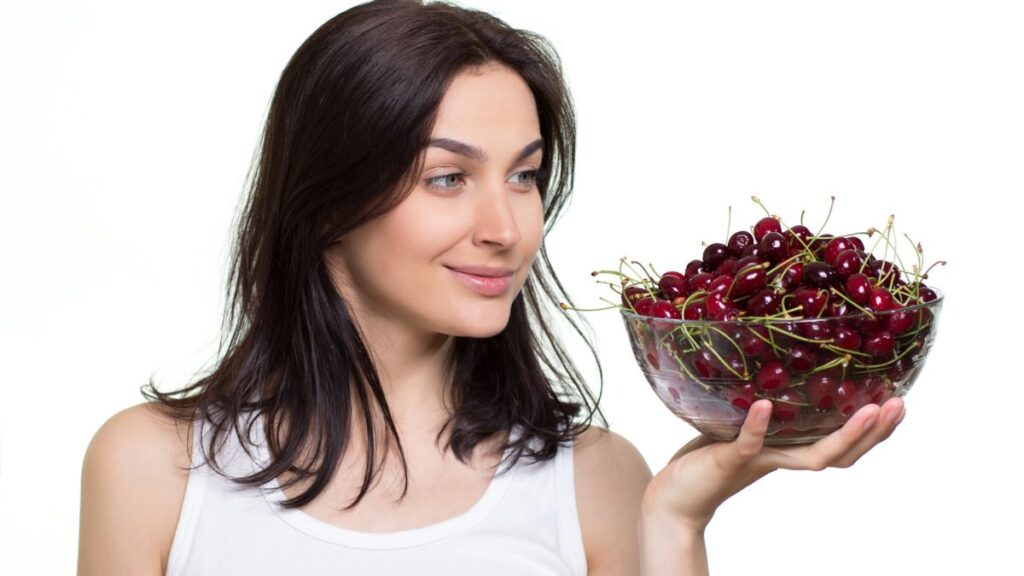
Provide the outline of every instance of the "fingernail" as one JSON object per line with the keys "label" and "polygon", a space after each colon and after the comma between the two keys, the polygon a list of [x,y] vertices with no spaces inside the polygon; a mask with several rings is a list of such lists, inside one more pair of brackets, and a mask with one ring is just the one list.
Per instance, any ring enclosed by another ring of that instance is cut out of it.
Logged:
{"label": "fingernail", "polygon": [[876,421],[877,421],[878,417],[877,413],[871,416],[865,421],[864,425],[864,429],[866,430],[871,428]]}
{"label": "fingernail", "polygon": [[901,411],[897,413],[892,411],[886,418],[886,423],[891,425],[897,420],[905,409],[901,409]]}

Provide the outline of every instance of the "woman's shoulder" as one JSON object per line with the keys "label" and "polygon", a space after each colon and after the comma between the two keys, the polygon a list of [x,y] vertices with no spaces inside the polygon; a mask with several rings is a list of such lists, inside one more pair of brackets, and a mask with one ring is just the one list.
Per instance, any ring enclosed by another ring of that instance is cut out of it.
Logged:
{"label": "woman's shoulder", "polygon": [[629,440],[614,431],[592,425],[579,435],[574,445],[574,470],[577,506],[589,573],[594,574],[618,574],[635,573],[639,565],[638,546],[636,534],[641,499],[652,474],[643,456]]}
{"label": "woman's shoulder", "polygon": [[87,448],[83,464],[79,566],[80,574],[118,573],[163,574],[185,492],[191,460],[192,426],[187,422],[175,421],[159,412],[153,403],[147,402],[126,408],[109,417],[97,430]]}

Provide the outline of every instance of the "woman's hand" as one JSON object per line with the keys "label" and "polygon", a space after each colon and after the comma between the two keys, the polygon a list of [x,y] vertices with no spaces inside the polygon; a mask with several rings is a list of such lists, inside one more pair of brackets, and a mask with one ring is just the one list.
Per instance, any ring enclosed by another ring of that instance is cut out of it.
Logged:
{"label": "woman's hand", "polygon": [[905,414],[904,402],[899,398],[891,398],[880,407],[875,404],[864,406],[839,429],[813,444],[787,447],[763,446],[768,425],[772,408],[770,400],[762,399],[752,405],[736,440],[729,442],[718,442],[704,435],[699,436],[679,450],[668,464],[649,483],[642,501],[642,515],[686,527],[702,534],[720,504],[731,496],[760,478],[777,469],[806,470],[822,470],[827,467],[845,468],[851,465],[878,443],[888,438]]}

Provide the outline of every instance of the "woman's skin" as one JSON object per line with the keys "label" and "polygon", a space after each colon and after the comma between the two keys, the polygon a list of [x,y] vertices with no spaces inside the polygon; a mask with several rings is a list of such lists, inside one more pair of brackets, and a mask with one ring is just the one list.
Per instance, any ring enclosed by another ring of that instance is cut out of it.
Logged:
{"label": "woman's skin", "polygon": [[[492,439],[475,452],[472,463],[462,464],[433,442],[448,412],[443,361],[455,336],[487,337],[499,333],[508,322],[512,302],[522,287],[543,237],[542,201],[533,177],[545,151],[532,145],[541,137],[535,102],[526,83],[507,67],[491,65],[457,75],[443,98],[431,138],[460,142],[479,151],[479,158],[457,152],[452,145],[427,147],[415,190],[393,210],[342,237],[324,256],[337,289],[344,295],[376,363],[409,466],[409,494],[397,505],[403,478],[396,450],[389,450],[381,480],[352,511],[336,512],[354,497],[362,480],[365,438],[361,437],[361,412],[353,406],[353,435],[342,465],[326,490],[303,511],[351,530],[396,531],[434,523],[467,511],[485,491],[499,457],[494,448],[503,438]],[[848,466],[890,434],[901,418],[902,400],[892,398],[881,409],[873,404],[859,410],[842,429],[813,445],[782,448],[762,447],[771,404],[765,399],[754,404],[736,442],[716,443],[703,436],[684,446],[655,476],[636,448],[619,434],[593,426],[580,437],[574,449],[578,511],[590,575],[655,574],[707,574],[703,532],[718,506],[728,497],[775,469],[814,469]],[[163,574],[187,479],[176,467],[190,462],[189,432],[160,420],[143,403],[113,416],[93,437],[83,467],[79,575]],[[516,270],[510,290],[499,296],[483,296],[461,284],[447,266],[498,266]],[[306,487],[300,483],[284,491],[293,498]],[[866,431],[863,423],[876,420]]]}

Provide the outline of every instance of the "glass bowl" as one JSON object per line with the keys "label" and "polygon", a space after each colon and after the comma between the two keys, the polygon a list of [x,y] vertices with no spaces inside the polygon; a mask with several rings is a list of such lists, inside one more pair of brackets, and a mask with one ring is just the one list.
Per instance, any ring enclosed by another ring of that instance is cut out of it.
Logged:
{"label": "glass bowl", "polygon": [[[751,404],[762,397],[772,399],[773,408],[765,445],[809,444],[840,428],[859,408],[871,402],[880,405],[892,396],[904,396],[918,378],[934,340],[944,295],[932,286],[938,297],[930,302],[869,315],[865,313],[826,318],[716,321],[663,319],[640,315],[627,309],[620,309],[637,362],[656,395],[674,413],[705,435],[725,442],[736,438]],[[851,348],[837,346],[838,341]]]}

